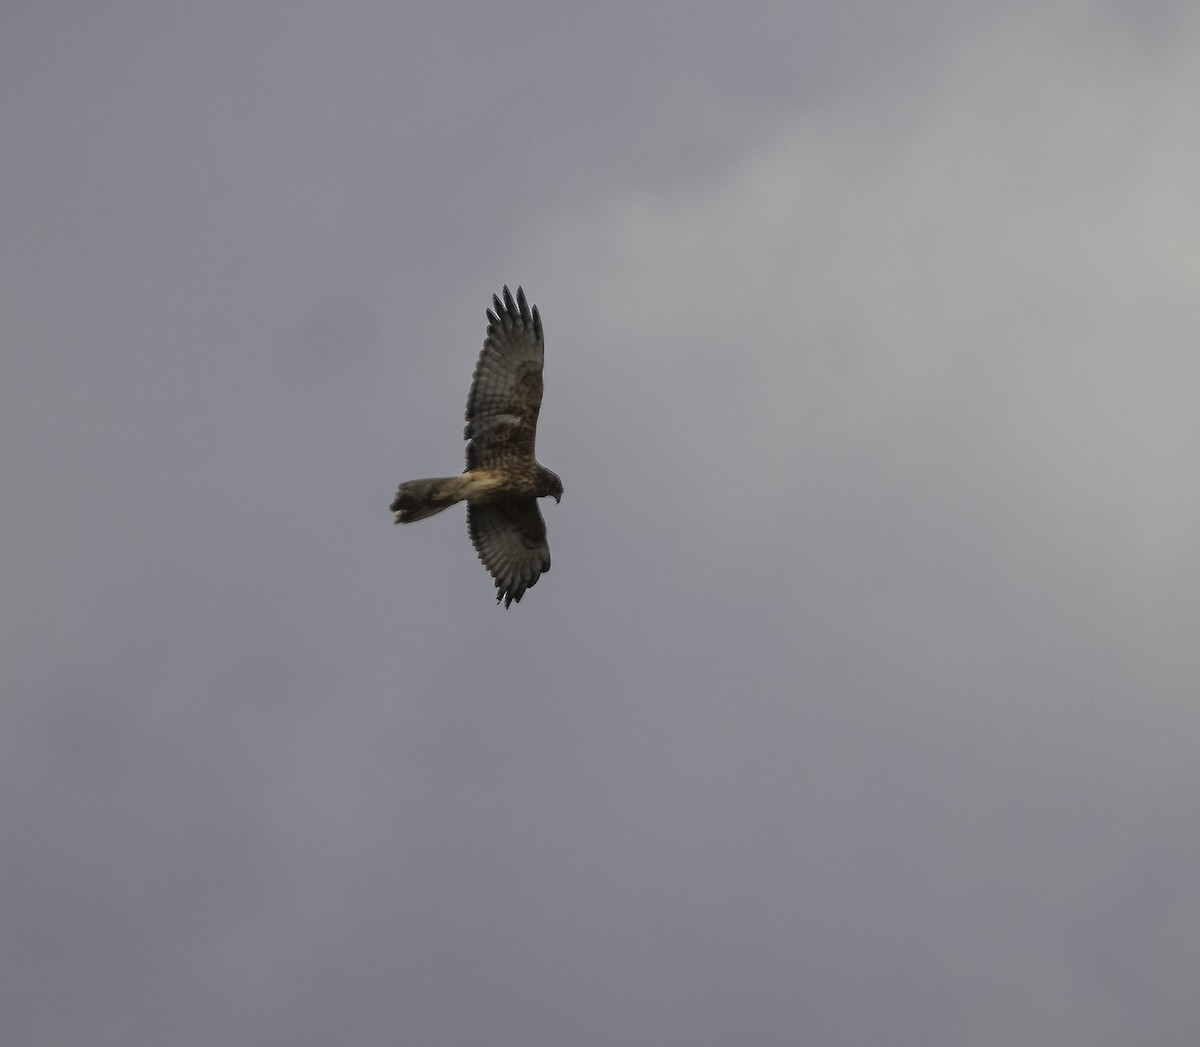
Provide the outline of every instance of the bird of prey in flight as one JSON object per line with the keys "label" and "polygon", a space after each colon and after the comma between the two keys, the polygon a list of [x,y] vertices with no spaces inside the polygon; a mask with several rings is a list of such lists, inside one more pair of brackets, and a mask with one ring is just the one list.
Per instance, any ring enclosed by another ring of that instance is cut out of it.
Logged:
{"label": "bird of prey in flight", "polygon": [[538,497],[553,496],[558,503],[564,490],[558,475],[538,463],[535,456],[536,427],[543,393],[544,344],[542,323],[537,306],[530,307],[520,286],[514,298],[506,285],[501,296],[493,296],[486,337],[473,377],[466,410],[466,470],[458,476],[421,479],[401,483],[391,505],[397,523],[409,523],[432,516],[461,501],[467,501],[469,534],[479,557],[496,582],[497,601],[509,607],[551,567],[545,525],[537,504]]}

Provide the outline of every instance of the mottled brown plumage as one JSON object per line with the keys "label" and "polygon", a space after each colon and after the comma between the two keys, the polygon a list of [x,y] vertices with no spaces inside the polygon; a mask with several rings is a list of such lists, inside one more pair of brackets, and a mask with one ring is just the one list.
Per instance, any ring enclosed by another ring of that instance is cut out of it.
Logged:
{"label": "mottled brown plumage", "polygon": [[391,506],[396,523],[406,523],[429,517],[460,501],[467,501],[469,534],[480,558],[495,580],[497,600],[509,607],[551,567],[545,525],[535,500],[540,497],[561,498],[562,486],[558,476],[535,461],[536,426],[541,403],[544,338],[538,307],[530,307],[520,286],[515,299],[505,285],[502,299],[494,295],[486,337],[473,377],[466,413],[467,469],[459,476],[416,480],[401,484]]}

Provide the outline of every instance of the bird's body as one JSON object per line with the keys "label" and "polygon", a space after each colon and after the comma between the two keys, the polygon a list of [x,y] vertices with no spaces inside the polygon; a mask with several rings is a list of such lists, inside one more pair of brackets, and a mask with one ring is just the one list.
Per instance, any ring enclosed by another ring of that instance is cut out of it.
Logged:
{"label": "bird's body", "polygon": [[510,606],[551,567],[545,525],[535,499],[543,497],[561,498],[562,485],[557,475],[537,462],[534,451],[537,420],[541,402],[544,343],[541,320],[536,305],[531,309],[520,286],[515,301],[506,285],[502,298],[494,296],[487,334],[473,378],[466,411],[467,469],[459,476],[422,479],[401,483],[391,505],[397,524],[428,518],[459,502],[467,501],[469,531],[478,555],[495,580],[498,600]]}

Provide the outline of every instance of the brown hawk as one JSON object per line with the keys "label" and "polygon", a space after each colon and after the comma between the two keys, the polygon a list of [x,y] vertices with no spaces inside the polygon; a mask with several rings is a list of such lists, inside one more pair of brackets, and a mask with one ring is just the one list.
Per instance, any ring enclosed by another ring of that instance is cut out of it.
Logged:
{"label": "brown hawk", "polygon": [[428,518],[461,501],[467,501],[469,534],[480,559],[496,581],[497,597],[508,608],[551,567],[545,527],[536,499],[552,495],[558,503],[564,490],[558,476],[535,460],[536,427],[543,391],[544,332],[537,306],[530,307],[520,286],[515,299],[505,285],[502,299],[494,295],[486,337],[473,377],[466,412],[466,470],[458,476],[414,480],[400,484],[391,506],[397,524]]}

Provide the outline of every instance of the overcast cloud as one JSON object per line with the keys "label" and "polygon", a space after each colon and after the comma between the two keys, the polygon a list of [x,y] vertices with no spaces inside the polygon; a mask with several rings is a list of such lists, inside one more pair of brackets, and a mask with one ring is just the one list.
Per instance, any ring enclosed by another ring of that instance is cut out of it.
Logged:
{"label": "overcast cloud", "polygon": [[[13,1047],[811,1045],[1178,1047],[1200,1027],[1200,410],[1200,20],[1190,3],[497,4],[10,2],[0,12],[0,1042]],[[386,510],[397,481],[461,469],[463,407],[492,292],[521,283],[544,317],[548,357],[538,456],[564,478],[562,505],[545,505],[554,569],[506,612],[471,549],[460,510],[399,530]]]}

